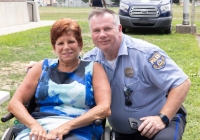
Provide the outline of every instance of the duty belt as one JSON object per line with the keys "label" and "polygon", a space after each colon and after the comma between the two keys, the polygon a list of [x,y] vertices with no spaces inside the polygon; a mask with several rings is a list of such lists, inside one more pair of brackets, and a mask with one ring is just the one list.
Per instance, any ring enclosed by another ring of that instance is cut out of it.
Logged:
{"label": "duty belt", "polygon": [[178,113],[184,116],[185,118],[187,114],[187,112],[183,105],[182,105],[178,111],[177,113]]}

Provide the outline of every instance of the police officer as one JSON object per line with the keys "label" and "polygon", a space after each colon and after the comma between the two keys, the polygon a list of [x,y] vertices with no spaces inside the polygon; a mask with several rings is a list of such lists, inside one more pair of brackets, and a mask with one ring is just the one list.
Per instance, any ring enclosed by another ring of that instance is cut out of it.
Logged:
{"label": "police officer", "polygon": [[[190,84],[188,77],[166,53],[161,49],[159,47],[139,39],[132,38],[122,33],[122,27],[120,23],[118,15],[108,9],[93,9],[89,16],[89,24],[91,31],[93,43],[97,46],[86,54],[85,54],[84,59],[97,61],[102,64],[108,76],[112,90],[111,116],[108,119],[110,124],[115,132],[118,138],[129,140],[138,139],[138,140],[150,138],[154,140],[180,140],[183,134],[186,122],[185,113],[180,112],[179,110],[189,90]],[[141,132],[135,132],[130,127],[128,120],[129,117],[137,118],[143,121],[143,122],[138,129]],[[127,89],[130,91],[127,93]]]}

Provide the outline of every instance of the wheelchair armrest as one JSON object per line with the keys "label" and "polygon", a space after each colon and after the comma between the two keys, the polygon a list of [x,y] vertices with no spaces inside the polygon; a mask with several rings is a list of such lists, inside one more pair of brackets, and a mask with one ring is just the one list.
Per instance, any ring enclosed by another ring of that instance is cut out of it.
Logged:
{"label": "wheelchair armrest", "polygon": [[[1,121],[4,122],[6,122],[13,118],[15,116],[13,114],[9,112],[9,113],[2,117],[1,116]],[[24,105],[25,107],[26,109],[28,106],[28,104]]]}
{"label": "wheelchair armrest", "polygon": [[2,122],[6,122],[14,117],[15,116],[11,113],[8,113],[8,114],[2,117],[1,120]]}
{"label": "wheelchair armrest", "polygon": [[[2,122],[6,122],[14,117],[15,116],[11,113],[8,113],[8,114],[2,117],[1,120]],[[97,120],[95,120],[94,124],[95,122],[95,125],[99,126],[97,125],[102,125],[103,121],[104,120],[99,119]]]}
{"label": "wheelchair armrest", "polygon": [[98,126],[98,125],[102,125],[103,129],[105,129],[106,123],[106,118],[102,119],[98,119],[94,121],[94,124]]}
{"label": "wheelchair armrest", "polygon": [[95,122],[95,126],[96,124],[98,126],[102,124],[103,120],[99,119],[95,120],[94,124]]}

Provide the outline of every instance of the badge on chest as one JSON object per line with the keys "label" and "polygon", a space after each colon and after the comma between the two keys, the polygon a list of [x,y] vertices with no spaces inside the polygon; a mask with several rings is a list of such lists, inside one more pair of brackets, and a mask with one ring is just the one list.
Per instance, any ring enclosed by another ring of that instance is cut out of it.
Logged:
{"label": "badge on chest", "polygon": [[124,72],[126,77],[131,78],[134,76],[133,68],[132,67],[128,67],[124,69]]}

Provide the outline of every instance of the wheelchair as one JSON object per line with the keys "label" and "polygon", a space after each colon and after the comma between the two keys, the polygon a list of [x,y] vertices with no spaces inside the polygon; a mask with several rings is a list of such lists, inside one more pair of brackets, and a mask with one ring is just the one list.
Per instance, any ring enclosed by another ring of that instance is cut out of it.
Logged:
{"label": "wheelchair", "polygon": [[[97,125],[102,125],[102,126],[104,130],[104,131],[101,137],[101,140],[115,140],[115,132],[111,130],[110,126],[106,126],[106,118],[102,120],[95,120],[94,124],[95,123]],[[12,126],[5,131],[3,135],[1,140],[14,140],[15,138],[14,130],[15,125]],[[26,105],[25,106],[27,110],[30,114],[34,111],[35,107],[36,107],[35,98],[32,98],[30,102]],[[141,123],[142,122],[133,118],[129,118],[129,121],[131,128],[136,130]],[[8,121],[14,117],[14,115],[10,113],[8,113],[8,114],[2,117],[1,116],[1,120],[2,122],[6,122]],[[123,138],[122,140],[124,140]]]}
{"label": "wheelchair", "polygon": [[[97,125],[102,125],[102,126],[104,130],[104,131],[101,137],[101,140],[110,140],[110,127],[108,126],[106,126],[106,118],[102,120],[96,120],[94,123]],[[1,140],[14,140],[15,138],[14,128],[16,126],[14,125],[12,126],[5,131],[3,135]],[[35,98],[32,98],[30,102],[26,105],[25,106],[27,110],[30,114],[34,111],[35,107],[36,107]],[[8,114],[2,117],[1,116],[1,120],[2,122],[6,122],[8,121],[14,117],[14,115],[10,113],[8,113]]]}

